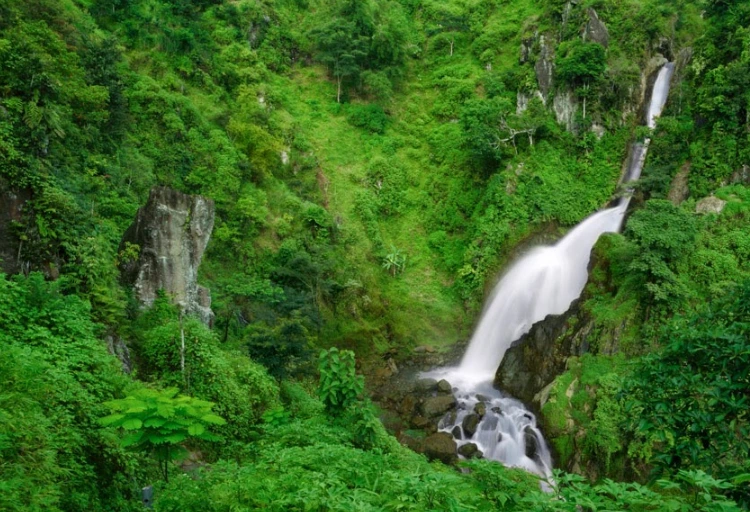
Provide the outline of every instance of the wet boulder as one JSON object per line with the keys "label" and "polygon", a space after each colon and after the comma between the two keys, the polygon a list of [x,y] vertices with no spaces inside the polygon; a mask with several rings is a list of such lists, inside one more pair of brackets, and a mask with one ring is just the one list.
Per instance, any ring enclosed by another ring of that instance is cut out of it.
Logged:
{"label": "wet boulder", "polygon": [[474,405],[474,412],[480,419],[484,417],[486,413],[487,409],[486,403],[480,402]]}
{"label": "wet boulder", "polygon": [[454,438],[460,441],[463,437],[462,431],[460,426],[456,425],[451,431]]}
{"label": "wet boulder", "polygon": [[447,464],[454,464],[457,460],[457,445],[451,434],[440,432],[429,436],[424,440],[423,447],[424,454],[431,460],[439,460]]}
{"label": "wet boulder", "polygon": [[433,397],[429,397],[424,400],[421,407],[424,416],[430,418],[436,418],[441,416],[454,409],[457,404],[455,397],[452,395],[440,395]]}
{"label": "wet boulder", "polygon": [[472,413],[464,417],[461,425],[464,432],[467,438],[471,438],[476,433],[480,419],[478,415]]}
{"label": "wet boulder", "polygon": [[483,454],[475,443],[468,443],[463,445],[458,448],[458,454],[468,459],[477,458],[482,458]]}
{"label": "wet boulder", "polygon": [[429,392],[434,391],[438,389],[438,383],[435,379],[429,378],[424,378],[416,381],[415,386],[415,390],[418,392]]}
{"label": "wet boulder", "polygon": [[452,393],[452,386],[447,380],[443,379],[437,383],[437,389],[439,393],[445,393],[443,394]]}

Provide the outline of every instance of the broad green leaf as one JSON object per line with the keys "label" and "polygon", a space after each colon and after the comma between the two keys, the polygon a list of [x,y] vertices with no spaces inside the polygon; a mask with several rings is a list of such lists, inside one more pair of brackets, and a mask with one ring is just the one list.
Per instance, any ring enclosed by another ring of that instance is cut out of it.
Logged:
{"label": "broad green leaf", "polygon": [[201,417],[201,421],[212,424],[217,425],[223,425],[227,422],[224,419],[217,415],[213,414],[208,414]]}
{"label": "broad green leaf", "polygon": [[205,427],[199,423],[195,423],[195,424],[189,426],[188,429],[188,433],[193,436],[199,436],[205,432]]}
{"label": "broad green leaf", "polygon": [[103,426],[109,426],[114,424],[125,418],[125,414],[114,414],[98,419],[99,424]]}
{"label": "broad green leaf", "polygon": [[140,419],[136,418],[131,418],[122,422],[122,428],[123,428],[127,430],[136,430],[142,427],[143,423]]}

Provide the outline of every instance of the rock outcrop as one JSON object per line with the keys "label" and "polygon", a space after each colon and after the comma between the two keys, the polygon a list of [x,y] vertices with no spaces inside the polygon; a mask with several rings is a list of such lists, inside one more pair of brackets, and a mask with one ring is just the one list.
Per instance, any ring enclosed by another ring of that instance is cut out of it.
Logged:
{"label": "rock outcrop", "polygon": [[738,170],[734,172],[730,178],[730,183],[737,184],[750,185],[750,165],[745,164],[741,166]]}
{"label": "rock outcrop", "polygon": [[579,313],[579,302],[575,301],[567,312],[561,315],[549,315],[543,320],[534,324],[529,332],[513,343],[504,356],[495,378],[495,386],[527,404],[533,404],[536,395],[559,375],[565,371],[566,362],[569,357],[582,354],[589,348],[584,336],[564,336]]}
{"label": "rock outcrop", "polygon": [[553,89],[554,83],[554,46],[548,43],[543,34],[539,39],[540,52],[535,65],[536,76],[540,91],[545,102]]}
{"label": "rock outcrop", "polygon": [[4,181],[0,178],[0,271],[10,275],[21,271],[22,262],[19,261],[20,245],[20,240],[13,234],[13,227],[15,223],[21,223],[24,208],[28,200],[32,198],[30,190],[24,190],[16,191],[12,190],[6,186]]}
{"label": "rock outcrop", "polygon": [[575,125],[575,117],[578,107],[578,103],[575,95],[571,89],[561,90],[556,92],[553,102],[553,110],[554,110],[557,122],[564,125],[568,131],[572,131]]}
{"label": "rock outcrop", "polygon": [[147,204],[139,209],[135,221],[124,234],[120,250],[126,249],[127,244],[136,244],[141,250],[136,259],[123,262],[120,267],[122,279],[128,285],[133,287],[136,297],[144,307],[151,307],[159,290],[164,290],[174,303],[183,308],[186,313],[195,314],[207,325],[211,325],[213,317],[209,290],[197,284],[198,269],[212,231],[215,217],[215,208],[212,200],[199,196],[188,195],[166,187],[156,187],[151,190]]}
{"label": "rock outcrop", "polygon": [[691,162],[686,162],[679,170],[674,177],[671,183],[667,198],[677,206],[687,199],[689,196],[689,176],[691,168]]}
{"label": "rock outcrop", "polygon": [[702,199],[696,204],[696,212],[703,214],[711,213],[716,214],[721,213],[726,205],[726,201],[720,199],[714,196],[710,196]]}
{"label": "rock outcrop", "polygon": [[600,44],[606,48],[609,42],[609,34],[606,25],[600,20],[596,11],[592,8],[587,8],[587,15],[589,19],[583,31],[583,37],[584,41],[591,41]]}

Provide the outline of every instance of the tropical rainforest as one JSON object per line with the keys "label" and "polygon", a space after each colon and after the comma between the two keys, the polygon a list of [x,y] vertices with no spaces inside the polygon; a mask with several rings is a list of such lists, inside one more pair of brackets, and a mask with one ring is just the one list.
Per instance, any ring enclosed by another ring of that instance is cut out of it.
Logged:
{"label": "tropical rainforest", "polygon": [[[0,446],[0,509],[10,511],[325,511],[622,511],[736,511],[750,508],[750,7],[746,0],[0,0]],[[538,412],[558,470],[543,486],[534,474],[479,458],[446,464],[409,449],[381,421],[385,414],[373,394],[394,373],[457,361],[498,275],[526,246],[553,241],[624,192],[618,185],[631,143],[648,138],[652,143],[622,231],[599,239],[575,322],[588,325],[587,353],[571,356]],[[122,238],[158,186],[210,200],[216,215],[197,279],[212,294],[211,319],[203,322],[163,290],[146,305],[121,270],[141,257],[142,247]],[[645,127],[643,110],[657,69],[668,60],[676,65],[668,102],[654,130]]]}

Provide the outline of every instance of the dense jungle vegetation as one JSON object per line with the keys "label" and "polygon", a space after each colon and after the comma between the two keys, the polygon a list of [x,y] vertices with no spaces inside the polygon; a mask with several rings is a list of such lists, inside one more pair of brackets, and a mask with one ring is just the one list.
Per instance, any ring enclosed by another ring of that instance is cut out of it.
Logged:
{"label": "dense jungle vegetation", "polygon": [[[750,3],[742,0],[39,0],[0,0],[0,191],[28,199],[18,219],[0,213],[0,241],[17,247],[0,280],[0,511],[141,511],[141,487],[155,485],[155,511],[306,510],[732,511],[750,507]],[[624,232],[601,238],[581,308],[594,325],[594,344],[556,380],[542,413],[560,468],[549,492],[541,491],[537,477],[483,460],[463,462],[463,472],[411,452],[385,431],[365,390],[387,359],[405,363],[419,346],[447,354],[469,336],[487,292],[506,263],[531,241],[554,240],[622,192],[616,188],[631,141],[653,138]],[[118,265],[139,249],[119,246],[124,233],[156,184],[212,198],[217,206],[214,230],[200,270],[200,282],[212,290],[214,327],[183,316],[166,296],[144,311],[119,279]],[[677,64],[668,106],[652,133],[643,127],[642,96],[657,53]],[[104,340],[121,337],[129,347],[135,367],[127,374]],[[591,8],[609,29],[606,44],[584,38]],[[719,213],[696,213],[697,201],[711,194],[727,203]],[[573,113],[559,123],[554,103]],[[548,62],[555,63],[548,83],[541,77]]]}

